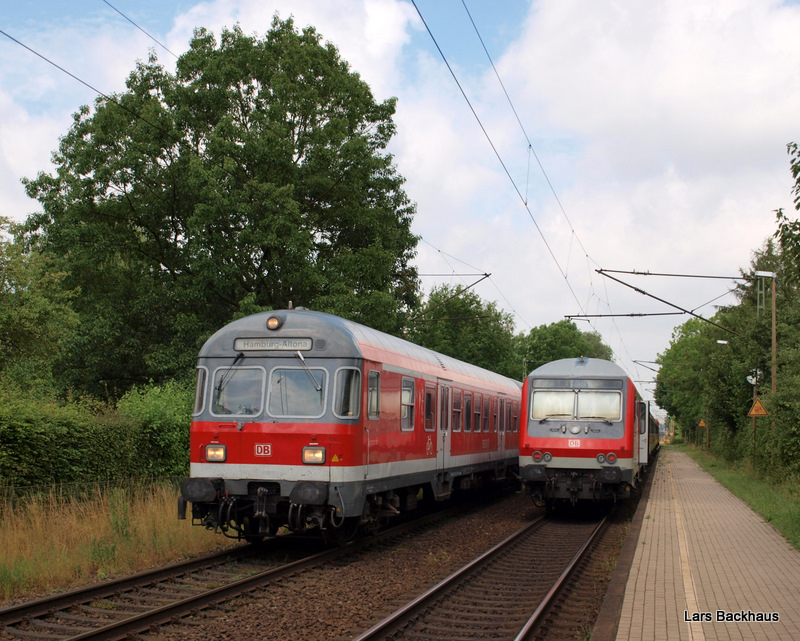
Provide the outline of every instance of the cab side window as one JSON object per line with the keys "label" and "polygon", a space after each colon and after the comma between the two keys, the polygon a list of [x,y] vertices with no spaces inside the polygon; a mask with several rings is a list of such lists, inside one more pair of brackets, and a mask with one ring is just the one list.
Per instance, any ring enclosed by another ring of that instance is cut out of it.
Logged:
{"label": "cab side window", "polygon": [[343,368],[336,371],[334,413],[338,416],[346,418],[357,418],[360,414],[361,390],[361,373],[358,369],[352,368]]}

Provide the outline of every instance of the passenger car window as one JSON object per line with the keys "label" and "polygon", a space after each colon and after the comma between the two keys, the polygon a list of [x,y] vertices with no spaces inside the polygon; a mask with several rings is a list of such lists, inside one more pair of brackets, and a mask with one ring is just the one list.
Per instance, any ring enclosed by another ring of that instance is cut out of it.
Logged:
{"label": "passenger car window", "polygon": [[452,399],[452,423],[451,427],[453,432],[461,432],[461,414],[462,394],[461,390],[453,390]]}
{"label": "passenger car window", "polygon": [[402,379],[401,402],[401,430],[406,431],[410,431],[414,429],[414,379]]}
{"label": "passenger car window", "polygon": [[426,384],[425,391],[424,425],[424,431],[434,431],[435,429],[436,389],[434,385]]}

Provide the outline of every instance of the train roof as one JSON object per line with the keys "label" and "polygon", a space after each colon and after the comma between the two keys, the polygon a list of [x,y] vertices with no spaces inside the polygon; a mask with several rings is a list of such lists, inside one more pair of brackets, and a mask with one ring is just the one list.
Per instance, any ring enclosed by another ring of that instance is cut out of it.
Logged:
{"label": "train roof", "polygon": [[529,376],[539,378],[543,377],[554,378],[583,378],[587,377],[598,378],[627,378],[626,372],[616,364],[603,359],[580,357],[552,361],[541,366],[532,371]]}
{"label": "train roof", "polygon": [[[259,313],[233,321],[213,334],[200,350],[199,358],[229,357],[237,353],[233,343],[237,338],[260,339],[281,338],[312,339],[311,348],[302,352],[307,357],[350,358],[372,357],[367,352],[373,353],[377,350],[394,354],[432,366],[442,378],[448,378],[448,372],[455,372],[501,385],[521,387],[520,382],[423,347],[402,339],[334,315],[300,308]],[[280,333],[266,328],[267,320],[275,315],[281,319]],[[272,354],[268,349],[252,351],[261,356]]]}

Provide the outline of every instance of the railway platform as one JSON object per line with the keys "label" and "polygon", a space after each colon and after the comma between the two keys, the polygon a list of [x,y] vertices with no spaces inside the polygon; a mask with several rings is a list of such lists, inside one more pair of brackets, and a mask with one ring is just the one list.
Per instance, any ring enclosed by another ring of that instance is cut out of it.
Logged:
{"label": "railway platform", "polygon": [[592,641],[656,641],[777,640],[794,641],[800,638],[800,551],[792,547],[773,527],[704,471],[686,454],[667,449],[660,454],[646,501],[641,502],[592,635]]}

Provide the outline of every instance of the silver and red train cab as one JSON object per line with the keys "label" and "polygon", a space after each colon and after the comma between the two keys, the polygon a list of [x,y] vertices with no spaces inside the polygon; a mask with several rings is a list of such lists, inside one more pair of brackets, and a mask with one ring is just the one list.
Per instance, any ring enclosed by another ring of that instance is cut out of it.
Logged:
{"label": "silver and red train cab", "polygon": [[563,359],[544,364],[529,374],[523,388],[523,405],[524,425],[520,440],[520,470],[524,491],[540,502],[551,505],[563,500],[574,505],[580,501],[617,500],[627,498],[632,488],[638,485],[643,469],[651,460],[658,446],[658,424],[650,414],[649,403],[642,400],[633,382],[620,366],[605,360],[583,358]]}
{"label": "silver and red train cab", "polygon": [[179,518],[190,502],[192,522],[246,540],[258,540],[284,527],[292,531],[316,528],[337,539],[347,539],[361,527],[414,508],[420,499],[445,499],[457,490],[513,476],[517,472],[521,383],[342,318],[299,308],[253,315],[230,323],[207,340],[199,355],[195,408],[191,428],[190,476],[184,480],[179,505]]}

